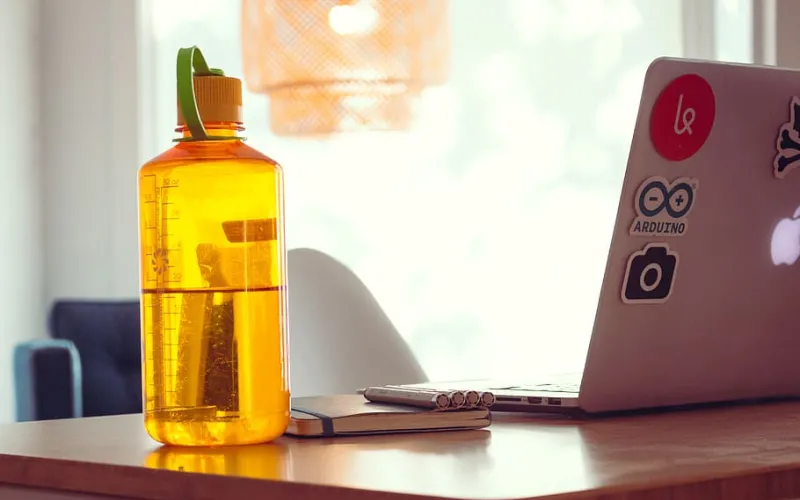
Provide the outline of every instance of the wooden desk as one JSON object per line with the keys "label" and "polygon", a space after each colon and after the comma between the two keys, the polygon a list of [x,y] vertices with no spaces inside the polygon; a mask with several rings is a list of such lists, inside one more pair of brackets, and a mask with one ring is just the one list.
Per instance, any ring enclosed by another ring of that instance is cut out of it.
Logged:
{"label": "wooden desk", "polygon": [[[472,499],[529,499],[538,498],[624,500],[649,499],[735,499],[800,498],[800,402],[751,407],[733,407],[593,421],[575,421],[525,416],[497,415],[491,431],[478,431],[395,436],[301,440],[284,438],[272,444],[228,449],[173,449],[159,447],[144,434],[140,415],[0,425],[0,498],[24,498],[17,486],[144,499],[288,499],[381,500],[442,497]],[[33,498],[77,498],[72,494],[25,490]]]}

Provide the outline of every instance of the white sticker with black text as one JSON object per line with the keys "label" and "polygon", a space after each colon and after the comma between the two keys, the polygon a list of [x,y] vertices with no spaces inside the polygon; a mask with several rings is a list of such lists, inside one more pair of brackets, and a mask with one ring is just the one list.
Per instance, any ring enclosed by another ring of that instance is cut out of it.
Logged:
{"label": "white sticker with black text", "polygon": [[636,216],[630,227],[630,234],[634,236],[660,237],[681,236],[685,234],[688,228],[688,216],[694,205],[699,184],[697,178],[682,177],[670,182],[665,177],[656,176],[646,179],[640,186],[634,199]]}

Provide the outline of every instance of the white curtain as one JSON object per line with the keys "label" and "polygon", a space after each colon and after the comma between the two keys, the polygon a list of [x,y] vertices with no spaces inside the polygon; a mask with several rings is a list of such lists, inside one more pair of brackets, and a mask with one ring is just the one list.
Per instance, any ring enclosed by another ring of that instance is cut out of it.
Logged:
{"label": "white curtain", "polygon": [[41,319],[45,309],[42,303],[43,290],[42,207],[44,200],[39,190],[41,179],[39,167],[42,145],[48,139],[40,132],[39,101],[36,94],[38,42],[36,36],[36,22],[39,12],[36,2],[17,0],[0,0],[0,45],[14,48],[5,55],[3,77],[0,81],[0,115],[5,122],[1,140],[3,181],[0,185],[0,226],[3,236],[0,252],[0,273],[3,283],[0,289],[0,370],[0,422],[14,421],[14,398],[12,378],[12,353],[16,343],[29,340],[43,333],[45,323]]}

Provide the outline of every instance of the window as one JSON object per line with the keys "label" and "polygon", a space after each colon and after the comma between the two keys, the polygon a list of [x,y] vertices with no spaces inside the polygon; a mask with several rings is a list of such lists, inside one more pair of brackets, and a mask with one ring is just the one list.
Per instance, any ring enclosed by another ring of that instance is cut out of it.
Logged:
{"label": "window", "polygon": [[[704,55],[738,61],[751,61],[749,0],[696,1],[692,0],[452,0],[452,73],[446,85],[423,92],[414,129],[406,133],[348,134],[321,140],[276,138],[268,130],[266,96],[245,95],[245,116],[250,143],[287,167],[288,246],[317,248],[346,263],[365,282],[414,351],[431,378],[529,376],[534,372],[581,370],[588,343],[645,69],[656,56]],[[210,64],[234,75],[242,75],[238,2],[203,0],[146,1],[142,22],[144,55],[141,76],[146,97],[141,128],[148,157],[169,146],[175,119],[174,60],[178,47],[200,45]]]}

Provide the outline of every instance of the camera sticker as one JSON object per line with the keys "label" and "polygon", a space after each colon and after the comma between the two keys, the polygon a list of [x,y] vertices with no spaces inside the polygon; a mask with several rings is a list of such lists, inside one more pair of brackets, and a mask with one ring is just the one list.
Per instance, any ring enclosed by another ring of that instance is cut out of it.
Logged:
{"label": "camera sticker", "polygon": [[671,295],[679,261],[677,253],[671,250],[666,243],[649,243],[642,250],[634,252],[628,259],[621,294],[622,301],[627,304],[657,304],[665,302]]}
{"label": "camera sticker", "polygon": [[789,105],[789,121],[785,123],[780,127],[776,143],[776,155],[773,162],[773,170],[775,177],[781,179],[787,175],[789,171],[800,165],[800,121],[800,98],[793,96]]}
{"label": "camera sticker", "polygon": [[651,142],[660,156],[671,161],[683,161],[695,155],[706,142],[712,130],[715,119],[715,96],[712,88],[706,80],[697,74],[685,74],[674,79],[664,88],[656,100],[651,112],[650,123]]}
{"label": "camera sticker", "polygon": [[630,226],[630,234],[634,236],[681,236],[686,233],[688,226],[687,217],[694,204],[699,183],[696,178],[682,177],[670,182],[665,177],[655,176],[647,179],[642,183],[637,191],[635,199],[635,210],[637,215]]}

